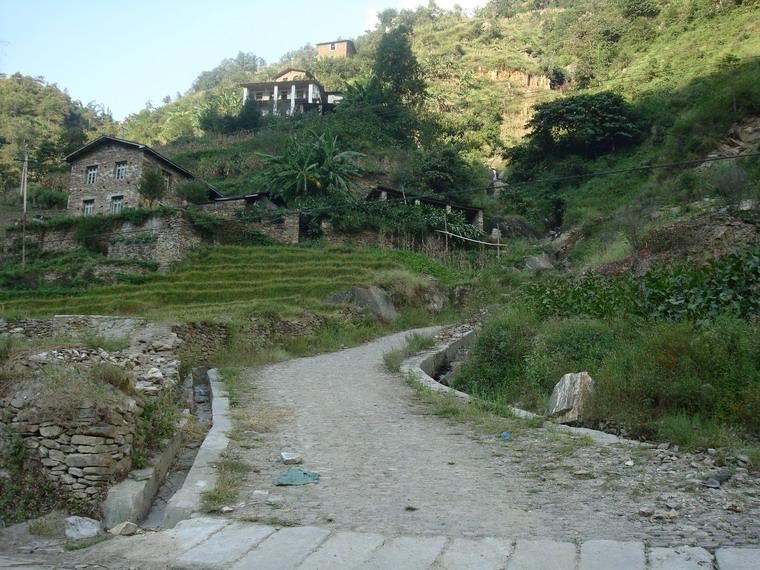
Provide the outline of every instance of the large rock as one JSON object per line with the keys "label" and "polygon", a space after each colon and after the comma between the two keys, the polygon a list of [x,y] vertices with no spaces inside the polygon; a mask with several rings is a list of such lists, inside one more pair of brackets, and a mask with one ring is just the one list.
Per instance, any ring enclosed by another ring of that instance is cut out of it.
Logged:
{"label": "large rock", "polygon": [[65,519],[65,536],[72,540],[79,540],[96,536],[101,532],[102,528],[100,521],[84,517],[72,516]]}
{"label": "large rock", "polygon": [[580,419],[587,404],[593,388],[593,380],[587,372],[565,374],[556,385],[547,406],[546,415],[554,417],[560,423],[572,423]]}
{"label": "large rock", "polygon": [[537,256],[530,256],[525,259],[525,265],[527,269],[533,271],[538,272],[542,271],[551,270],[555,268],[550,258],[545,252]]}
{"label": "large rock", "polygon": [[348,303],[362,308],[366,308],[374,314],[381,320],[385,322],[392,322],[398,318],[398,314],[394,306],[388,298],[385,292],[380,288],[372,286],[368,288],[358,287],[354,287],[346,291],[333,295],[327,299],[327,303]]}

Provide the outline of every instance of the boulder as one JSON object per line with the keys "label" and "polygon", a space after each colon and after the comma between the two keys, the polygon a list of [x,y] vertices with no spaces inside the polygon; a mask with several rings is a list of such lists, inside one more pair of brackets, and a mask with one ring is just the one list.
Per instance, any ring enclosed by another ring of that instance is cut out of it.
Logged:
{"label": "boulder", "polygon": [[348,303],[359,307],[368,309],[379,319],[384,322],[390,322],[395,321],[398,317],[398,313],[384,291],[377,287],[373,286],[368,288],[358,287],[354,287],[346,291],[333,295],[327,299],[327,303]]}
{"label": "boulder", "polygon": [[560,423],[572,423],[580,419],[587,404],[593,388],[593,380],[587,372],[565,374],[556,385],[547,406],[546,415],[554,418]]}
{"label": "boulder", "polygon": [[101,532],[102,528],[100,521],[85,517],[72,516],[65,519],[65,536],[72,540],[77,540],[95,537]]}
{"label": "boulder", "polygon": [[555,268],[550,258],[545,252],[537,256],[530,256],[525,259],[525,265],[526,269],[537,272],[551,270]]}
{"label": "boulder", "polygon": [[109,530],[109,533],[118,536],[130,536],[135,534],[139,528],[134,522],[126,521],[118,524]]}

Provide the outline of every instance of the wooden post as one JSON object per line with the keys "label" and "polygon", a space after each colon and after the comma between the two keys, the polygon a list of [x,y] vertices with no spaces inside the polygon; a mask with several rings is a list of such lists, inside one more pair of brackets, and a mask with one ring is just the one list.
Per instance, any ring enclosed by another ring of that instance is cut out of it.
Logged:
{"label": "wooden post", "polygon": [[449,251],[449,242],[448,238],[449,238],[448,232],[447,221],[447,215],[448,214],[444,213],[444,217],[445,237],[445,251],[447,255]]}
{"label": "wooden post", "polygon": [[27,201],[27,187],[28,165],[28,153],[25,152],[25,156],[22,171],[21,188],[23,204],[22,223],[22,244],[21,263],[24,267],[26,263],[26,235]]}

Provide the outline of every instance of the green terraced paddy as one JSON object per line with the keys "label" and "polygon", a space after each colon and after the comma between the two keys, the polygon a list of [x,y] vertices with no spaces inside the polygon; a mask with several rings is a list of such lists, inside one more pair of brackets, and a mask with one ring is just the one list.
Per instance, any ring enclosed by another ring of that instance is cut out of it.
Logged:
{"label": "green terraced paddy", "polygon": [[379,273],[395,270],[432,274],[446,284],[464,280],[468,277],[420,254],[371,249],[266,246],[253,247],[217,246],[198,249],[166,275],[151,275],[143,283],[92,287],[75,293],[43,295],[39,293],[20,291],[0,293],[0,315],[7,318],[42,317],[65,313],[140,315],[157,320],[205,320],[227,316],[237,319],[264,312],[275,312],[281,315],[297,315],[306,311],[329,312],[334,309],[324,304],[324,299],[334,293],[350,287],[372,284]]}

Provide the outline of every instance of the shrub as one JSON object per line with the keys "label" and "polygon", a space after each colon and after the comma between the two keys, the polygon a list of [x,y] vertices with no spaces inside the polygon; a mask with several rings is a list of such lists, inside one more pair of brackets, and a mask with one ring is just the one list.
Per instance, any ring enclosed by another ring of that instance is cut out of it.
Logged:
{"label": "shrub", "polygon": [[189,180],[180,183],[176,186],[175,191],[176,196],[191,204],[200,204],[209,201],[209,188],[202,182],[194,180]]}
{"label": "shrub", "polygon": [[458,389],[482,396],[514,403],[527,397],[531,399],[537,396],[534,390],[525,390],[524,377],[526,356],[530,353],[534,339],[539,329],[539,323],[533,313],[521,307],[512,307],[504,313],[488,321],[484,326],[471,352],[470,357],[454,379],[454,386]]}
{"label": "shrub", "polygon": [[151,205],[156,201],[161,199],[164,195],[166,190],[166,183],[161,172],[155,169],[147,169],[144,172],[139,182],[138,191],[141,196]]}
{"label": "shrub", "polygon": [[143,410],[137,419],[132,459],[135,467],[140,468],[144,467],[147,463],[150,453],[158,448],[162,440],[172,437],[175,431],[179,417],[178,394],[171,390],[165,389],[156,396],[146,400]]}
{"label": "shrub", "polygon": [[37,187],[32,190],[30,197],[33,204],[40,208],[51,209],[65,209],[68,203],[68,194],[65,192],[58,191],[42,187]]}
{"label": "shrub", "polygon": [[[664,433],[685,435],[689,429],[678,429],[678,423],[703,426],[710,433],[717,433],[708,426],[735,426],[749,435],[760,431],[760,400],[758,396],[758,379],[760,375],[760,330],[755,326],[733,318],[722,318],[701,327],[687,321],[676,323],[663,322],[641,329],[628,342],[622,343],[607,357],[595,376],[596,386],[590,415],[596,418],[611,418],[628,427],[632,433],[649,437]],[[677,420],[687,416],[690,420]]]}

